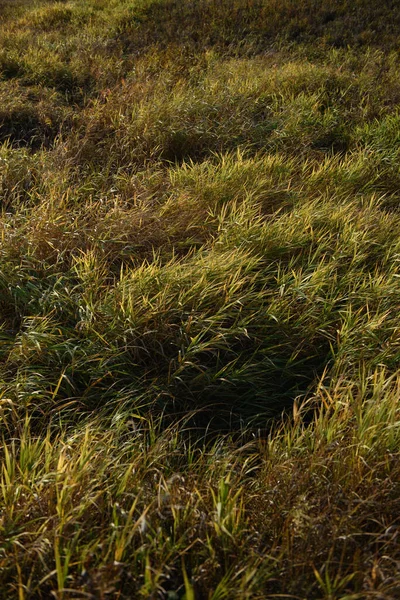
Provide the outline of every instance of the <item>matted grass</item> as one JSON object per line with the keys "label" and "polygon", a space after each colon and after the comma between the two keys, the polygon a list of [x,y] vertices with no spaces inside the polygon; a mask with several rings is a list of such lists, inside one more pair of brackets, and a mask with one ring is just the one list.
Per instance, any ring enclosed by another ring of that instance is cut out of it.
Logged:
{"label": "matted grass", "polygon": [[393,2],[313,1],[129,0],[23,1],[0,5],[0,425],[2,438],[0,496],[0,598],[132,598],[195,599],[250,598],[389,600],[400,595],[399,498],[399,364],[400,248],[399,189],[400,127],[399,11]]}

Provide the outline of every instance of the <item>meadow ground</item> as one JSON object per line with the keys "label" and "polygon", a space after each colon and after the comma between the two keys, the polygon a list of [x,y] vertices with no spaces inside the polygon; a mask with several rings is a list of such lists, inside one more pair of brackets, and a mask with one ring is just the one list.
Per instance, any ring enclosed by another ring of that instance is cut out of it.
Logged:
{"label": "meadow ground", "polygon": [[0,0],[0,425],[2,437],[0,495],[0,599],[201,599],[393,600],[400,596],[400,342],[399,319],[400,295],[400,10],[396,1],[342,0]]}

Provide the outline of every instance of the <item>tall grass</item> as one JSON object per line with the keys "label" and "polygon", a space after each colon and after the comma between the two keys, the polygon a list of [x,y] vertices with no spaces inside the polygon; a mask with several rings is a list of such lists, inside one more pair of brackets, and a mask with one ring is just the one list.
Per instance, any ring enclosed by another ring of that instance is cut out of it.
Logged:
{"label": "tall grass", "polygon": [[0,10],[0,425],[1,431],[0,598],[203,598],[394,599],[399,593],[399,451],[398,312],[400,304],[399,137],[398,11],[394,3],[289,1],[98,1],[11,3],[2,0]]}

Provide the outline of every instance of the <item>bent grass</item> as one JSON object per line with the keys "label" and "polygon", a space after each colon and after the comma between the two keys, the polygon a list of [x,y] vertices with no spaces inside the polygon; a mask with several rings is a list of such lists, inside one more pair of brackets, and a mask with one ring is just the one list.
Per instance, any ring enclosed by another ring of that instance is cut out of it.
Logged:
{"label": "bent grass", "polygon": [[351,6],[340,0],[315,9],[314,2],[202,2],[127,1],[21,2],[1,5],[0,98],[0,425],[1,431],[0,598],[207,598],[390,599],[399,595],[399,335],[399,122],[398,15],[389,2],[376,7],[363,0]]}

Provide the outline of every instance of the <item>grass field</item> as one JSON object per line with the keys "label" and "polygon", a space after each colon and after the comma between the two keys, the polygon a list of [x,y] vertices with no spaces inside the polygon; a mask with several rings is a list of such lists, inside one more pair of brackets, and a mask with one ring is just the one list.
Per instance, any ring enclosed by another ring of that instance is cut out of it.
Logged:
{"label": "grass field", "polygon": [[392,600],[400,596],[400,108],[400,7],[393,0],[85,0],[0,0],[0,487],[0,600],[107,599],[221,600],[225,599]]}

